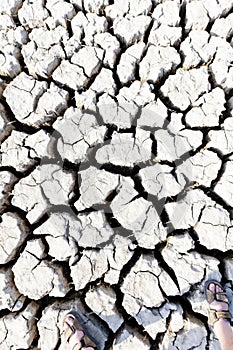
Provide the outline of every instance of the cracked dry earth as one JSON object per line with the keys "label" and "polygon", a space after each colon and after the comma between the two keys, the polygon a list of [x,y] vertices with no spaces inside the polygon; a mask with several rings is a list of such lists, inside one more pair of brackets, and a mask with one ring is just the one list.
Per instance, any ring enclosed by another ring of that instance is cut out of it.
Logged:
{"label": "cracked dry earth", "polygon": [[232,291],[233,267],[233,64],[233,1],[229,0],[46,0],[0,0],[0,138],[1,142],[0,193],[0,350],[38,349],[43,350],[67,350],[68,346],[61,335],[63,317],[72,309],[78,314],[87,332],[93,336],[99,349],[130,350],[162,350],[221,349],[208,324],[208,307],[204,295],[204,284],[211,277],[225,283],[230,298]]}

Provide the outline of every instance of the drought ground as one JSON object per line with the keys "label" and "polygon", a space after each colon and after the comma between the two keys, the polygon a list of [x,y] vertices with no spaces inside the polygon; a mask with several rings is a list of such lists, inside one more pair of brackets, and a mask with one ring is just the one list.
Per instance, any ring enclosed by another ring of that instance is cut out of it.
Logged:
{"label": "drought ground", "polygon": [[233,65],[233,2],[228,0],[125,0],[0,0],[0,137],[1,143],[0,190],[0,350],[68,350],[61,333],[63,318],[71,309],[78,314],[88,333],[93,336],[99,349],[129,350],[133,349],[152,350],[219,350],[219,344],[208,324],[208,308],[204,294],[204,283],[211,278],[224,282],[230,298],[232,291],[233,263]]}

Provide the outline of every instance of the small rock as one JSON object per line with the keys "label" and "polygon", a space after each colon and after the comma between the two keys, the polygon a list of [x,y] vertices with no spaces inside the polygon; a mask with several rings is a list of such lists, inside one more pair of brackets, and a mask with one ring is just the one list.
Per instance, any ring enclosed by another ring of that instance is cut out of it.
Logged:
{"label": "small rock", "polygon": [[174,70],[181,62],[180,56],[176,50],[172,47],[156,47],[152,45],[148,48],[146,55],[143,59],[140,64],[139,73],[141,81],[150,81],[156,84],[162,78],[169,72]]}
{"label": "small rock", "polygon": [[183,111],[187,109],[191,105],[199,98],[201,94],[208,92],[210,88],[210,85],[208,79],[209,77],[207,67],[202,67],[186,71],[181,68],[178,69],[175,75],[171,75],[166,81],[164,85],[160,89],[163,95],[169,98],[170,102],[176,107]]}
{"label": "small rock", "polygon": [[[102,61],[103,59],[104,52],[102,49],[90,46],[87,46],[82,48],[76,53],[75,52],[70,61],[74,64],[82,68],[84,73],[87,77],[90,77],[98,72]],[[88,56],[88,61],[87,59]]]}
{"label": "small rock", "polygon": [[102,319],[107,323],[111,330],[115,333],[119,328],[123,322],[123,318],[119,313],[115,305],[116,299],[116,295],[113,289],[108,287],[104,287],[100,286],[100,287],[94,289],[86,293],[85,301],[92,311],[98,315]]}
{"label": "small rock", "polygon": [[17,261],[13,267],[12,270],[14,274],[14,280],[16,285],[18,289],[23,295],[27,296],[32,299],[37,300],[42,298],[46,295],[57,297],[63,297],[67,294],[70,289],[68,282],[64,276],[62,269],[51,262],[44,260],[45,256],[45,249],[41,240],[42,239],[38,239],[33,241],[29,241],[25,249],[21,254]]}
{"label": "small rock", "polygon": [[17,253],[22,245],[25,241],[29,234],[29,229],[25,226],[23,221],[17,214],[11,213],[5,213],[1,215],[0,229],[1,233],[0,238],[0,264],[5,264],[10,261],[14,259]]}
{"label": "small rock", "polygon": [[180,9],[180,4],[177,2],[169,0],[159,4],[158,3],[154,10],[152,14],[152,16],[158,25],[163,24],[167,25],[171,27],[175,27],[179,26],[180,21],[180,17],[179,13]]}
{"label": "small rock", "polygon": [[148,104],[149,103],[155,100],[155,96],[151,91],[151,86],[147,83],[142,83],[138,81],[134,81],[129,87],[125,87],[121,88],[118,95],[117,94],[117,99],[120,105],[124,108],[125,104],[130,104],[130,110],[132,113],[132,105],[136,105],[136,106],[141,108]]}
{"label": "small rock", "polygon": [[2,0],[1,5],[1,12],[12,16],[17,15],[18,10],[20,9],[23,4],[23,1],[21,0]]}

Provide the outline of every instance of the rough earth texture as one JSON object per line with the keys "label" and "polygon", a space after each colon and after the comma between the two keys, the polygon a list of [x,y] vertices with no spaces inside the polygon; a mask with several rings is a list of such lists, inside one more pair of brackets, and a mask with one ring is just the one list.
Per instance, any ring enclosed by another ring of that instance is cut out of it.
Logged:
{"label": "rough earth texture", "polygon": [[71,310],[77,314],[86,331],[95,340],[99,350],[192,350],[220,350],[219,344],[207,322],[208,308],[204,294],[205,281],[212,278],[225,283],[230,298],[233,293],[233,127],[233,0],[115,0],[0,0],[0,350],[69,350],[62,334],[63,317]]}

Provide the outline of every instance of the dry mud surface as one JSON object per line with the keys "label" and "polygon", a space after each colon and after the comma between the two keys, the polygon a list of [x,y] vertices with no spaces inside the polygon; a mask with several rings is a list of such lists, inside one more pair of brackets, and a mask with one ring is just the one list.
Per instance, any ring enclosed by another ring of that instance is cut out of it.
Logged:
{"label": "dry mud surface", "polygon": [[0,0],[0,7],[0,216],[0,350],[68,350],[60,331],[64,315],[72,309],[78,314],[89,334],[96,340],[99,350],[156,350],[219,350],[219,344],[208,325],[208,307],[204,295],[204,284],[211,277],[225,283],[230,297],[232,293],[233,263],[233,71],[233,2],[229,0],[115,0]]}

